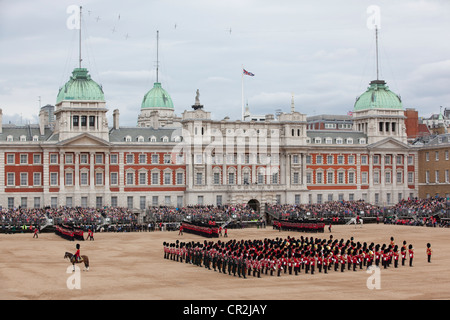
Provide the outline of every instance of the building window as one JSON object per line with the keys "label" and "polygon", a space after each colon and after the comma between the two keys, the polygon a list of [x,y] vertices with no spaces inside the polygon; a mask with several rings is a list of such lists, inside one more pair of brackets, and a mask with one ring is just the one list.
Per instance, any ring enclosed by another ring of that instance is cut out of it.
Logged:
{"label": "building window", "polygon": [[355,164],[355,156],[353,155],[349,155],[348,158],[348,164],[353,164],[351,165]]}
{"label": "building window", "polygon": [[306,164],[311,164],[311,155],[307,155],[306,158]]}
{"label": "building window", "polygon": [[397,179],[396,177],[396,182],[400,184],[401,183],[403,183],[403,173],[400,171],[398,171],[396,175]]}
{"label": "building window", "polygon": [[144,196],[140,196],[140,209],[143,210],[146,208],[146,197]]}
{"label": "building window", "polygon": [[264,174],[262,172],[258,172],[258,179],[257,177],[258,184],[264,184]]}
{"label": "building window", "polygon": [[165,154],[164,157],[164,163],[166,164],[170,164],[171,162],[171,155],[169,154]]}
{"label": "building window", "polygon": [[379,171],[375,171],[373,174],[373,183],[375,184],[379,184],[380,182],[380,173]]}
{"label": "building window", "polygon": [[173,184],[171,182],[172,174],[169,172],[165,172],[164,175],[164,183],[165,185],[169,185]]}
{"label": "building window", "polygon": [[276,172],[277,173],[273,173],[272,176],[272,184],[278,184],[278,173]]}
{"label": "building window", "polygon": [[344,184],[345,182],[345,176],[344,172],[338,172],[338,176],[337,179],[338,184]]}
{"label": "building window", "polygon": [[96,185],[103,185],[103,173],[101,172],[97,172],[95,175],[95,181]]}
{"label": "building window", "polygon": [[235,176],[234,172],[230,172],[229,174],[228,172],[228,184],[235,184]]}
{"label": "building window", "polygon": [[373,158],[373,164],[376,165],[380,164],[379,155],[374,155]]}
{"label": "building window", "polygon": [[39,154],[34,154],[33,157],[33,164],[41,164],[41,155]]}
{"label": "building window", "polygon": [[368,173],[366,172],[362,172],[361,175],[361,183],[363,184],[367,184],[368,182]]}
{"label": "building window", "polygon": [[111,154],[110,157],[110,164],[118,164],[118,155],[116,154]]}
{"label": "building window", "polygon": [[139,154],[139,164],[145,164],[146,162],[146,155],[144,154]]}
{"label": "building window", "polygon": [[339,155],[337,158],[337,163],[340,164],[344,164],[344,156],[343,155]]}
{"label": "building window", "polygon": [[306,182],[307,184],[311,184],[312,182],[312,174],[311,172],[307,172],[306,175]]}
{"label": "building window", "polygon": [[327,164],[333,164],[333,156],[332,155],[328,155],[327,158]]}
{"label": "building window", "polygon": [[385,165],[391,165],[391,156],[387,155],[385,157]]}
{"label": "building window", "polygon": [[50,164],[58,164],[58,154],[50,154]]}
{"label": "building window", "polygon": [[159,185],[159,174],[158,172],[154,172],[152,173],[152,177],[151,181],[152,185]]}
{"label": "building window", "polygon": [[95,163],[98,164],[103,164],[103,154],[96,154],[95,157]]}
{"label": "building window", "polygon": [[183,174],[182,172],[178,172],[176,175],[176,179],[177,185],[181,185],[184,184]]}
{"label": "building window", "polygon": [[7,154],[7,164],[14,164],[15,162],[15,155],[13,154]]}
{"label": "building window", "polygon": [[322,164],[323,162],[323,157],[321,155],[317,155],[316,158],[316,164]]}
{"label": "building window", "polygon": [[152,154],[151,159],[152,164],[158,164],[159,161],[158,154]]}
{"label": "building window", "polygon": [[215,172],[213,175],[213,182],[215,185],[219,185],[220,183],[220,174],[219,172]]}
{"label": "building window", "polygon": [[28,162],[28,155],[26,154],[20,154],[20,164],[27,164]]}
{"label": "building window", "polygon": [[88,184],[88,172],[81,172],[80,175],[80,185],[83,186],[87,186]]}
{"label": "building window", "polygon": [[183,196],[177,196],[177,206],[178,208],[183,207]]}
{"label": "building window", "polygon": [[117,185],[118,183],[118,173],[116,172],[111,172],[110,175],[110,184],[113,185]]}
{"label": "building window", "polygon": [[128,196],[127,199],[127,208],[129,209],[133,209],[133,196]]}
{"label": "building window", "polygon": [[80,157],[80,164],[88,164],[88,155],[86,154],[81,154]]}
{"label": "building window", "polygon": [[330,172],[327,172],[327,184],[333,184],[334,182],[334,174],[331,170]]}
{"label": "building window", "polygon": [[147,184],[147,180],[146,182],[147,179],[146,176],[147,178],[147,174],[144,172],[140,172],[139,175],[139,185],[145,185]]}
{"label": "building window", "polygon": [[408,172],[408,182],[409,184],[413,184],[414,182],[414,172]]}
{"label": "building window", "polygon": [[73,164],[73,155],[71,154],[66,154],[65,157],[66,162],[64,163],[69,164]]}
{"label": "building window", "polygon": [[134,158],[133,154],[127,154],[126,157],[126,163],[129,164],[133,164],[134,160]]}
{"label": "building window", "polygon": [[129,185],[134,185],[134,173],[130,172],[129,171],[126,175],[126,184]]}
{"label": "building window", "polygon": [[197,172],[199,173],[196,173],[196,185],[202,185],[203,181],[203,174],[201,172]]}
{"label": "building window", "polygon": [[316,175],[316,184],[322,184],[323,182],[323,173],[321,172],[317,172]]}
{"label": "building window", "polygon": [[293,175],[293,184],[299,184],[299,174],[298,172],[294,172]]}
{"label": "building window", "polygon": [[348,175],[348,183],[350,184],[354,184],[355,182],[355,173],[353,172],[349,172]]}
{"label": "building window", "polygon": [[13,173],[7,173],[7,186],[14,186],[15,184],[15,174]]}
{"label": "building window", "polygon": [[103,198],[101,196],[97,196],[99,197],[96,197],[96,208],[100,209],[101,208],[103,207]]}
{"label": "building window", "polygon": [[14,197],[8,197],[8,207],[9,209],[13,209],[14,207]]}
{"label": "building window", "polygon": [[40,186],[41,184],[41,173],[37,172],[33,173],[33,185],[36,186]]}
{"label": "building window", "polygon": [[111,206],[113,207],[117,207],[118,205],[118,200],[117,196],[111,196]]}
{"label": "building window", "polygon": [[361,164],[363,165],[367,165],[368,163],[368,157],[366,155],[362,155],[361,158]]}
{"label": "building window", "polygon": [[40,197],[34,197],[34,207],[35,209],[39,209],[41,207],[40,202]]}
{"label": "building window", "polygon": [[65,175],[65,185],[69,186],[73,185],[73,173],[69,172],[68,171]]}
{"label": "building window", "polygon": [[50,175],[50,184],[51,186],[55,186],[58,185],[58,173],[54,172],[51,172]]}
{"label": "building window", "polygon": [[389,171],[387,172],[385,172],[385,183],[388,184],[392,183],[391,178],[391,172]]}
{"label": "building window", "polygon": [[28,173],[20,173],[20,186],[27,186],[28,184]]}

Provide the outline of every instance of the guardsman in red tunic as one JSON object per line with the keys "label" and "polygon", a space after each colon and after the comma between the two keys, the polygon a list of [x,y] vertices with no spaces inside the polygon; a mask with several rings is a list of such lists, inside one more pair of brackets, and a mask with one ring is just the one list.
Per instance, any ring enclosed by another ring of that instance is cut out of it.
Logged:
{"label": "guardsman in red tunic", "polygon": [[317,264],[318,270],[321,274],[322,270],[323,262],[323,255],[321,252],[319,255],[318,253],[317,260]]}
{"label": "guardsman in red tunic", "polygon": [[406,265],[405,264],[406,256],[406,249],[403,245],[401,249],[402,262],[402,266]]}
{"label": "guardsman in red tunic", "polygon": [[314,273],[315,268],[316,260],[314,252],[311,252],[310,258],[309,261],[311,272],[311,274],[315,274]]}
{"label": "guardsman in red tunic", "polygon": [[410,243],[408,252],[409,254],[409,266],[412,267],[413,257],[414,259],[414,252],[413,247]]}
{"label": "guardsman in red tunic", "polygon": [[394,267],[397,268],[398,266],[398,261],[399,257],[398,250],[397,246],[395,246],[393,251]]}
{"label": "guardsman in red tunic", "polygon": [[432,252],[431,245],[430,243],[427,243],[427,250],[426,248],[427,260],[429,264],[431,261],[431,256]]}

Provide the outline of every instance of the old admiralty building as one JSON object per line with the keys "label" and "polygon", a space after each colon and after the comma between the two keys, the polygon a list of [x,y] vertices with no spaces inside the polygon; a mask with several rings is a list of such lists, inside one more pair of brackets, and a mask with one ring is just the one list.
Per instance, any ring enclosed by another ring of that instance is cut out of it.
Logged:
{"label": "old admiralty building", "polygon": [[[54,106],[46,106],[39,110],[39,123],[21,126],[8,124],[0,125],[0,205],[7,207],[81,206],[86,207],[118,206],[139,209],[160,205],[181,206],[196,204],[254,203],[259,205],[281,203],[321,203],[338,200],[363,200],[375,204],[394,204],[400,199],[418,196],[418,149],[408,143],[405,125],[405,112],[400,98],[389,89],[385,81],[374,80],[355,102],[352,115],[311,117],[296,110],[292,100],[290,112],[253,118],[247,109],[243,120],[213,120],[207,106],[202,106],[197,96],[194,105],[177,116],[170,94],[158,82],[144,95],[136,127],[120,127],[120,110],[108,110],[103,90],[91,77],[86,68],[75,68],[66,84],[60,88]],[[108,123],[107,112],[112,112],[112,123]]]}

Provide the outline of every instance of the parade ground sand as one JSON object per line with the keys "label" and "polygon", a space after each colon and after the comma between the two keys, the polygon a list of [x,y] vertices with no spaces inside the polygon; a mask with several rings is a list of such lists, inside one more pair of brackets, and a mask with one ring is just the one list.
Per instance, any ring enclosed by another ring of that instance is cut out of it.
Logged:
{"label": "parade ground sand", "polygon": [[[163,242],[188,241],[194,240],[204,242],[205,238],[186,233],[180,237],[177,232],[107,233],[95,233],[95,241],[81,241],[81,253],[89,257],[91,266],[88,272],[79,272],[79,288],[69,289],[67,283],[72,274],[72,266],[63,257],[66,251],[74,253],[76,242],[67,241],[51,233],[43,233],[35,240],[32,234],[0,234],[0,299],[7,300],[172,300],[347,300],[359,299],[400,300],[420,299],[424,300],[439,299],[450,299],[450,229],[373,224],[360,227],[352,225],[333,226],[331,233],[326,229],[324,233],[309,234],[274,230],[270,227],[263,229],[230,230],[228,239],[247,240],[270,238],[310,236],[329,239],[330,233],[336,239],[349,239],[353,236],[355,241],[371,243],[389,244],[391,235],[400,247],[404,239],[415,248],[413,267],[403,266],[380,269],[380,289],[369,289],[367,283],[372,274],[363,270],[339,272],[332,270],[327,274],[317,272],[313,275],[301,273],[297,276],[283,273],[281,277],[265,275],[260,278],[251,276],[246,279],[231,276],[196,266],[163,259]],[[426,251],[427,242],[431,243],[433,251],[432,262],[427,264]],[[84,266],[78,265],[82,271]]]}

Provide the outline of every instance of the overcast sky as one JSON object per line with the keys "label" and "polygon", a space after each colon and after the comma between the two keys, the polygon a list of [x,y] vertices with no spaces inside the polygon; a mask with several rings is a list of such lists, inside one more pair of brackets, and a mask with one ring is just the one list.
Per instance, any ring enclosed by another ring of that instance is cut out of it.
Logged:
{"label": "overcast sky", "polygon": [[[440,106],[450,108],[450,0],[398,0],[394,1],[334,0],[303,1],[229,0],[89,1],[73,0],[0,0],[0,107],[3,111],[3,122],[36,123],[40,105],[55,104],[58,91],[69,79],[72,71],[78,64],[78,30],[70,28],[74,14],[67,9],[72,5],[82,6],[82,66],[87,68],[95,81],[103,86],[110,118],[114,109],[120,109],[120,126],[136,126],[142,100],[156,80],[156,33],[159,29],[159,80],[171,96],[178,116],[194,104],[196,89],[200,90],[200,101],[215,119],[241,119],[242,67],[256,75],[244,77],[244,99],[253,114],[274,114],[277,110],[290,112],[291,94],[295,94],[295,109],[310,116],[321,114],[344,114],[352,110],[356,97],[365,91],[370,81],[376,78],[375,31],[368,26],[379,20],[379,54],[380,78],[386,80],[391,90],[401,96],[404,107],[418,109],[420,117],[439,112]],[[373,4],[379,8],[379,17],[372,8]]]}

